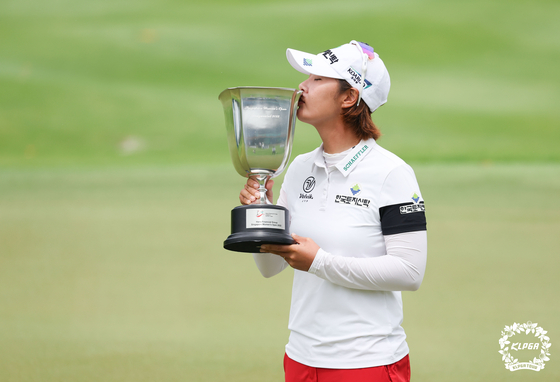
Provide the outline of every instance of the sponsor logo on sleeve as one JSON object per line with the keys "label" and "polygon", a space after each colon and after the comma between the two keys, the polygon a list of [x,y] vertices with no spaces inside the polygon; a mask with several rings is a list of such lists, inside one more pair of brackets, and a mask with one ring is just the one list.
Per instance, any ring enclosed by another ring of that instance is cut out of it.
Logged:
{"label": "sponsor logo on sleeve", "polygon": [[401,215],[419,212],[423,212],[425,211],[425,207],[424,202],[419,202],[421,203],[415,204],[404,205],[399,207],[400,213]]}

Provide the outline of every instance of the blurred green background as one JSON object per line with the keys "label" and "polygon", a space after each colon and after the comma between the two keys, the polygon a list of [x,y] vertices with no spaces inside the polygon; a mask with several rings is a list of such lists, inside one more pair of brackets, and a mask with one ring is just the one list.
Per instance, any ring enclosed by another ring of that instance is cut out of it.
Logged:
{"label": "blurred green background", "polygon": [[[560,332],[559,282],[560,212],[560,70],[560,4],[557,0],[445,1],[209,1],[98,0],[94,2],[59,0],[3,0],[0,4],[0,381],[282,381],[281,361],[288,334],[287,326],[292,270],[270,279],[261,278],[250,256],[223,251],[222,243],[229,233],[229,213],[244,182],[230,163],[219,93],[229,86],[296,86],[306,77],[291,68],[284,57],[286,47],[317,53],[355,39],[369,43],[379,52],[391,74],[392,87],[388,103],[372,116],[384,134],[379,143],[413,165],[428,207],[429,259],[425,280],[419,292],[403,294],[414,381],[559,381],[560,365],[555,348]],[[505,370],[498,341],[505,324],[537,322],[551,337],[551,359],[541,372]],[[314,149],[321,142],[312,127],[298,122],[292,156]]]}

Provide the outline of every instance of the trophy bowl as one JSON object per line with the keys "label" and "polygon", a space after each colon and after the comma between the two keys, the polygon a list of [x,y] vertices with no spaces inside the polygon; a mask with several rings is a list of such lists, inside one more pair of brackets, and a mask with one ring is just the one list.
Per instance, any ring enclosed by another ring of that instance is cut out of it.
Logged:
{"label": "trophy bowl", "polygon": [[293,244],[294,240],[289,233],[289,211],[284,207],[271,204],[267,201],[265,184],[268,180],[281,174],[289,160],[292,148],[297,106],[302,91],[289,88],[257,87],[236,87],[226,89],[218,96],[223,105],[229,150],[234,167],[241,176],[255,178],[259,183],[260,198],[256,204],[235,207],[231,212],[231,234],[224,242],[224,248],[232,251],[258,253],[261,244]]}

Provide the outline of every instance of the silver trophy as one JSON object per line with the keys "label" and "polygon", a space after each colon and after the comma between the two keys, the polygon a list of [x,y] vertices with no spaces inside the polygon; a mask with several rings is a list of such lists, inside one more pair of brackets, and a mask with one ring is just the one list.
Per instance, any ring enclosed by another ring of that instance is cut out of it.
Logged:
{"label": "silver trophy", "polygon": [[295,89],[258,87],[236,87],[224,90],[219,96],[224,110],[229,149],[233,165],[240,175],[256,179],[259,183],[260,199],[258,203],[234,208],[231,212],[231,234],[224,242],[224,249],[240,252],[258,252],[261,244],[293,244],[294,242],[289,232],[289,212],[285,207],[267,204],[265,184],[268,180],[280,174],[284,169],[290,157],[294,132],[297,105],[301,92]]}

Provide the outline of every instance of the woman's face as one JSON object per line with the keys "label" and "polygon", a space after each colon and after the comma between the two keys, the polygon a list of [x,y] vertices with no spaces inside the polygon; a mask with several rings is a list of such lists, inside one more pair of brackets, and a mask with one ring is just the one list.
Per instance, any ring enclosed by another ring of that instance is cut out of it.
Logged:
{"label": "woman's face", "polygon": [[328,122],[333,118],[340,118],[342,108],[341,106],[344,95],[339,95],[339,87],[338,80],[331,78],[318,76],[311,74],[308,79],[301,83],[299,86],[303,93],[298,104],[299,108],[297,112],[297,116],[300,121],[316,126]]}

